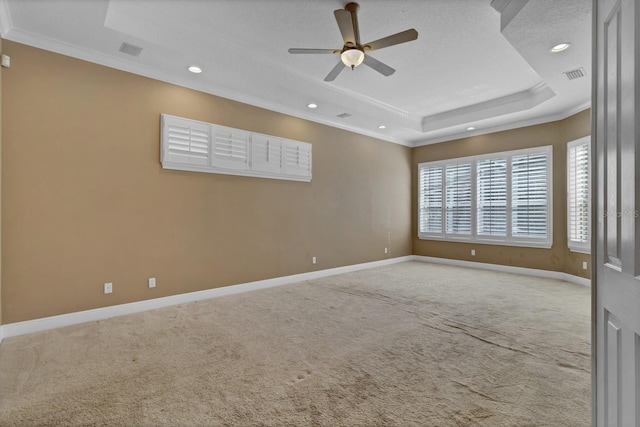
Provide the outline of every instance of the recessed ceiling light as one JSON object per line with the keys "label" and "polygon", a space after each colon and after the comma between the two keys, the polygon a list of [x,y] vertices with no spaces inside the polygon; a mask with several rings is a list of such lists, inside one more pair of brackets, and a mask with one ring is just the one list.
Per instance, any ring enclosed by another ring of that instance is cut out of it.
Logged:
{"label": "recessed ceiling light", "polygon": [[314,103],[310,103],[306,105],[308,106],[307,107],[311,109],[314,109],[318,107],[318,105]]}
{"label": "recessed ceiling light", "polygon": [[202,69],[199,67],[195,65],[192,65],[187,68],[189,72],[195,73],[197,74],[202,72]]}
{"label": "recessed ceiling light", "polygon": [[386,126],[384,125],[380,125],[379,124],[378,129],[386,129]]}
{"label": "recessed ceiling light", "polygon": [[475,130],[475,127],[471,126],[467,128],[467,131]]}
{"label": "recessed ceiling light", "polygon": [[561,43],[554,46],[549,50],[553,53],[557,53],[568,49],[571,45],[572,44],[564,42],[566,43]]}

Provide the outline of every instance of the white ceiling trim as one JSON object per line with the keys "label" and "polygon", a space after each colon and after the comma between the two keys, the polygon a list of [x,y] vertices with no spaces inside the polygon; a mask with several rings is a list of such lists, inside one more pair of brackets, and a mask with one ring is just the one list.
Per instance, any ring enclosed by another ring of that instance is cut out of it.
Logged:
{"label": "white ceiling trim", "polygon": [[555,92],[543,82],[527,90],[495,99],[429,116],[425,116],[422,120],[422,131],[427,132],[474,122],[485,119],[530,109],[546,101],[555,96]]}
{"label": "white ceiling trim", "polygon": [[589,109],[592,103],[589,101],[567,111],[526,120],[515,121],[505,124],[488,127],[471,131],[462,132],[455,134],[450,134],[442,137],[413,142],[412,147],[419,147],[432,144],[451,141],[470,137],[498,132],[508,130],[548,123],[565,119],[582,111]]}

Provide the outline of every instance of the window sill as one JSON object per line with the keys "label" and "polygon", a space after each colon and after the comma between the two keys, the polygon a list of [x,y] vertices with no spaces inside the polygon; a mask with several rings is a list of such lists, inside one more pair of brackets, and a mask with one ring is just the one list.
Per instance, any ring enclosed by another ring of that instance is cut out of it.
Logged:
{"label": "window sill", "polygon": [[477,244],[497,246],[504,246],[523,247],[541,249],[549,249],[553,246],[549,241],[538,242],[515,240],[506,241],[502,240],[472,238],[470,237],[452,237],[428,236],[420,235],[417,237],[421,240],[428,240],[445,242],[456,243],[462,243]]}

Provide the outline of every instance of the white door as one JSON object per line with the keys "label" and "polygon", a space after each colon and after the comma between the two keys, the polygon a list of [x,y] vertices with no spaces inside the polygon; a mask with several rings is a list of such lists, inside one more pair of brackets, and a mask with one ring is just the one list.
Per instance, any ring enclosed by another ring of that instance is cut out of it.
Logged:
{"label": "white door", "polygon": [[595,192],[596,246],[594,295],[595,311],[594,315],[596,364],[594,398],[595,417],[594,425],[605,427],[640,427],[640,300],[640,219],[638,215],[640,194],[640,32],[640,0],[594,0],[595,32],[595,74],[596,88],[592,102],[595,113]]}

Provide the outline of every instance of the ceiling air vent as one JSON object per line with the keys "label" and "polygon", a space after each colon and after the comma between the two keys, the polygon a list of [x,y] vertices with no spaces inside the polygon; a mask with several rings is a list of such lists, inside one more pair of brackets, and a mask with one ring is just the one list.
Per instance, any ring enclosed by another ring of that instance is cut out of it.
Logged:
{"label": "ceiling air vent", "polygon": [[339,118],[347,118],[351,116],[351,114],[344,112],[346,113],[343,113],[336,116]]}
{"label": "ceiling air vent", "polygon": [[570,80],[572,80],[580,78],[585,77],[585,73],[584,68],[581,67],[579,68],[563,72],[564,75]]}
{"label": "ceiling air vent", "polygon": [[119,50],[120,52],[133,56],[138,57],[141,53],[143,49],[142,47],[137,46],[124,42],[120,46]]}

